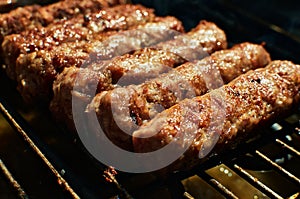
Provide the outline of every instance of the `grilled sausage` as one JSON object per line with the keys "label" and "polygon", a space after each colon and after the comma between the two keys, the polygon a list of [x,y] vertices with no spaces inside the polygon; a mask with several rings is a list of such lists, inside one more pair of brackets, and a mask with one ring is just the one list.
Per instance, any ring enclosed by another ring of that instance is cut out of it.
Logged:
{"label": "grilled sausage", "polygon": [[159,114],[149,122],[143,125],[140,129],[133,133],[133,143],[135,151],[144,153],[157,150],[173,142],[173,152],[175,153],[181,150],[185,152],[177,161],[164,170],[167,172],[188,169],[198,164],[207,159],[212,152],[217,153],[234,145],[246,137],[251,135],[252,130],[256,127],[260,127],[267,124],[277,117],[285,115],[286,112],[292,110],[293,106],[299,103],[300,92],[300,65],[296,65],[288,61],[273,61],[267,67],[254,70],[240,76],[228,84],[205,95],[189,99],[184,100]]}
{"label": "grilled sausage", "polygon": [[106,8],[99,11],[84,15],[80,15],[71,19],[61,20],[46,27],[36,28],[32,30],[25,31],[19,34],[13,34],[5,37],[2,45],[4,61],[7,66],[6,71],[8,75],[11,79],[16,79],[15,64],[16,66],[16,58],[21,54],[26,54],[46,49],[51,50],[63,43],[79,41],[83,40],[92,41],[102,37],[101,33],[109,31],[127,30],[132,27],[154,21],[156,19],[152,9],[149,9],[139,5],[119,5],[111,8]]}
{"label": "grilled sausage", "polygon": [[0,42],[2,43],[4,36],[8,35],[21,32],[25,30],[32,29],[39,27],[47,26],[57,20],[62,19],[69,19],[77,15],[82,14],[87,14],[91,12],[96,11],[103,8],[113,6],[121,3],[125,3],[124,1],[110,0],[84,0],[86,1],[78,0],[64,0],[45,6],[33,5],[21,7],[11,11],[9,13],[1,14],[0,19]]}
{"label": "grilled sausage", "polygon": [[96,63],[91,64],[85,68],[71,67],[65,68],[63,72],[58,75],[53,85],[53,90],[54,96],[50,104],[50,109],[55,118],[58,122],[62,122],[67,125],[68,129],[73,132],[76,132],[73,122],[72,109],[72,99],[73,97],[77,98],[76,107],[82,107],[82,111],[83,113],[87,105],[95,94],[105,90],[111,90],[122,76],[126,78],[125,83],[136,83],[145,78],[150,78],[157,73],[162,73],[168,70],[168,67],[173,67],[186,61],[180,57],[174,54],[158,50],[147,48],[144,49],[138,50],[131,54],[126,54],[123,56],[117,57],[109,61]]}
{"label": "grilled sausage", "polygon": [[[145,82],[145,83],[135,86],[130,86],[123,88],[117,88],[110,91],[106,91],[96,95],[87,109],[90,112],[96,111],[99,120],[104,131],[110,139],[118,145],[124,148],[131,148],[131,138],[128,134],[130,134],[146,121],[152,118],[158,113],[174,105],[185,98],[191,98],[195,96],[203,95],[210,90],[223,85],[222,77],[225,83],[250,70],[267,65],[270,61],[270,56],[262,46],[249,43],[243,43],[230,48],[232,49],[217,51],[210,56],[196,62],[188,62],[167,73],[163,74],[159,77]],[[220,71],[221,77],[217,76]],[[210,79],[205,77],[211,75]]]}
{"label": "grilled sausage", "polygon": [[[131,84],[138,84],[155,77],[170,70],[170,68],[180,65],[190,59],[200,59],[205,56],[207,56],[214,51],[221,49],[225,49],[227,45],[225,33],[213,23],[205,21],[201,21],[198,26],[187,33],[175,37],[175,39],[160,43],[154,48],[147,48],[117,57],[110,61],[92,64],[85,68],[70,67],[65,69],[57,78],[53,85],[54,96],[50,106],[51,111],[58,121],[66,122],[72,131],[74,131],[71,102],[72,97],[78,97],[78,106],[82,103],[83,111],[95,94],[105,90],[111,90],[117,85],[125,86]],[[205,46],[207,50],[203,50],[202,46]],[[186,42],[184,41],[192,41],[193,44]],[[77,85],[75,88],[75,80]]]}
{"label": "grilled sausage", "polygon": [[198,60],[209,55],[216,51],[228,48],[227,47],[226,36],[223,30],[220,29],[215,23],[204,20],[202,20],[195,28],[186,35],[182,35],[178,36],[175,40],[171,40],[167,43],[160,43],[156,46],[157,48],[172,52],[181,56],[189,61]]}
{"label": "grilled sausage", "polygon": [[98,60],[107,60],[119,55],[124,54],[133,50],[153,45],[165,40],[171,39],[181,31],[184,31],[181,22],[175,18],[171,17],[165,17],[163,18],[157,18],[157,22],[151,22],[137,27],[133,30],[121,31],[117,33],[113,33],[109,32],[96,40],[92,40],[91,42],[84,41],[64,43],[51,50],[43,50],[27,54],[23,54],[18,57],[16,68],[18,88],[25,101],[30,102],[39,100],[48,102],[52,97],[52,84],[58,74],[63,71],[64,68],[73,66],[78,67],[85,67],[90,63],[96,62]]}

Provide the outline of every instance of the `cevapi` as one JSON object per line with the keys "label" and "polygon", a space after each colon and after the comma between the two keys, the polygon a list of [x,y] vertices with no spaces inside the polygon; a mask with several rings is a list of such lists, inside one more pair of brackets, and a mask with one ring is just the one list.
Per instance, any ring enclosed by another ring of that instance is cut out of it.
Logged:
{"label": "cevapi", "polygon": [[[300,93],[300,66],[288,61],[273,61],[267,67],[254,70],[240,76],[228,84],[202,96],[184,100],[159,114],[148,123],[143,124],[141,128],[133,133],[133,143],[135,152],[145,153],[158,150],[172,142],[174,151],[185,151],[181,157],[166,168],[164,168],[164,172],[169,172],[188,169],[206,160],[211,153],[218,153],[237,144],[254,133],[253,129],[268,124],[274,119],[280,116],[282,117],[293,109],[293,107],[299,103]],[[218,122],[218,115],[224,115],[224,117]]]}
{"label": "cevapi", "polygon": [[93,114],[96,112],[99,121],[103,130],[114,143],[123,148],[132,149],[132,142],[130,134],[137,129],[144,123],[152,118],[157,114],[163,110],[169,108],[184,99],[202,95],[213,89],[223,85],[223,81],[227,83],[242,74],[252,69],[266,66],[270,61],[269,53],[260,45],[252,44],[247,42],[236,45],[230,49],[218,51],[200,61],[188,62],[156,78],[139,85],[132,85],[125,87],[117,88],[110,91],[105,91],[96,95],[88,106],[87,111]]}
{"label": "cevapi", "polygon": [[156,17],[155,21],[140,25],[130,30],[126,30],[115,32],[107,32],[99,38],[89,41],[82,40],[82,41],[62,43],[62,44],[50,50],[42,50],[26,54],[22,54],[18,57],[15,71],[17,76],[18,89],[25,101],[30,102],[36,101],[49,102],[52,97],[52,84],[58,74],[62,72],[65,67],[87,67],[90,63],[94,63],[100,60],[109,60],[116,56],[122,55],[128,52],[157,44],[157,43],[171,39],[184,31],[182,24],[179,20],[173,17]]}
{"label": "cevapi", "polygon": [[50,109],[57,121],[63,121],[74,132],[72,109],[72,99],[77,97],[77,106],[83,107],[82,112],[92,99],[94,95],[103,91],[112,89],[119,86],[124,86],[132,84],[139,84],[149,79],[157,77],[161,74],[169,71],[173,68],[178,66],[190,60],[203,58],[216,51],[227,48],[226,34],[216,24],[203,20],[193,29],[187,33],[182,34],[170,40],[160,43],[155,46],[138,50],[121,56],[116,57],[111,60],[103,62],[93,63],[84,68],[72,67],[67,67],[57,77],[53,85],[53,98],[50,105]]}
{"label": "cevapi", "polygon": [[119,5],[112,7],[106,8],[84,15],[79,15],[71,19],[60,20],[45,27],[37,27],[17,34],[13,34],[5,37],[3,43],[2,42],[3,55],[6,66],[6,74],[12,79],[16,79],[15,64],[16,66],[16,59],[21,54],[27,54],[43,50],[52,50],[63,43],[70,42],[76,42],[84,40],[88,43],[88,41],[98,40],[102,38],[104,33],[114,31],[125,30],[150,22],[156,21],[153,9],[146,8],[140,5],[133,5],[127,4],[125,5]]}
{"label": "cevapi", "polygon": [[17,8],[9,12],[0,15],[0,42],[2,43],[4,36],[12,34],[19,33],[26,30],[34,29],[40,27],[44,27],[56,21],[64,19],[69,19],[81,14],[87,14],[99,10],[103,8],[109,7],[120,4],[125,4],[127,1],[119,0],[84,0],[86,1],[78,0],[64,0],[48,5],[44,6],[36,5],[31,5]]}

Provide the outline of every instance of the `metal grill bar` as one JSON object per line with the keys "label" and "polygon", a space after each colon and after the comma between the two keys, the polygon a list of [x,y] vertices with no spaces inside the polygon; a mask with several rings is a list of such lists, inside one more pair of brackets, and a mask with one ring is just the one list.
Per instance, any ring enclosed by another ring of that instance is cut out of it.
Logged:
{"label": "metal grill bar", "polygon": [[290,178],[299,184],[300,184],[300,179],[298,178],[294,175],[285,169],[280,166],[265,155],[260,152],[261,151],[256,150],[256,154],[270,164],[278,170],[284,174],[288,177]]}
{"label": "metal grill bar", "polygon": [[106,180],[114,184],[120,192],[120,197],[124,199],[133,199],[133,198],[122,186],[117,180],[115,176],[117,173],[113,167],[108,167],[106,171],[104,171],[103,178],[104,176]]}
{"label": "metal grill bar", "polygon": [[297,199],[300,194],[300,192],[297,193],[289,197],[288,199]]}
{"label": "metal grill bar", "polygon": [[54,167],[52,164],[45,156],[42,152],[32,140],[24,130],[10,113],[5,107],[3,104],[1,98],[0,101],[0,110],[5,117],[6,117],[9,122],[17,131],[20,134],[33,150],[43,161],[51,171],[56,177],[59,185],[63,188],[70,193],[70,194],[74,199],[78,199],[80,198],[70,186],[68,183],[60,174]]}
{"label": "metal grill bar", "polygon": [[212,179],[209,181],[215,185],[225,193],[229,196],[234,199],[239,199],[236,195],[229,190],[223,185],[218,181],[216,179]]}
{"label": "metal grill bar", "polygon": [[183,196],[188,199],[193,199],[195,198],[188,193],[189,192],[184,192],[184,195]]}
{"label": "metal grill bar", "polygon": [[291,151],[298,156],[300,156],[300,152],[294,148],[290,146],[284,142],[279,139],[276,139],[276,142],[282,145],[286,148]]}
{"label": "metal grill bar", "polygon": [[234,164],[234,168],[236,169],[243,174],[253,182],[260,187],[265,191],[267,192],[275,198],[278,199],[283,199],[283,197],[282,197],[267,186],[258,179],[257,178],[253,176],[248,172],[244,169],[236,164]]}
{"label": "metal grill bar", "polygon": [[228,189],[221,183],[207,174],[208,173],[202,172],[200,173],[202,174],[199,174],[201,178],[202,178],[207,182],[213,187],[217,189],[223,193],[228,197],[234,199],[238,199],[238,198],[233,192]]}
{"label": "metal grill bar", "polygon": [[14,188],[17,192],[20,198],[25,199],[29,199],[28,195],[26,194],[24,190],[21,186],[14,178],[1,159],[0,160],[0,168],[5,176],[9,181],[10,183]]}

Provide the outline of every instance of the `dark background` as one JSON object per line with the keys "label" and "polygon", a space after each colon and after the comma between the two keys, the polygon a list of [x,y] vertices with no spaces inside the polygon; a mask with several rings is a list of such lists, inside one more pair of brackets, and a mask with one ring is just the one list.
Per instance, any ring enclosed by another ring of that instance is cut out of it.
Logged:
{"label": "dark background", "polygon": [[[155,8],[157,14],[162,15],[168,15],[168,14],[177,16],[187,22],[187,28],[192,28],[190,27],[196,24],[197,18],[200,18],[205,15],[205,13],[201,14],[199,8],[200,7],[214,7],[219,5],[225,7],[231,5],[241,9],[239,10],[243,12],[248,12],[257,17],[275,24],[294,34],[300,35],[300,2],[295,0],[253,0],[249,1],[231,0],[132,0],[133,3],[140,3],[147,6]],[[186,18],[187,15],[193,18]]]}

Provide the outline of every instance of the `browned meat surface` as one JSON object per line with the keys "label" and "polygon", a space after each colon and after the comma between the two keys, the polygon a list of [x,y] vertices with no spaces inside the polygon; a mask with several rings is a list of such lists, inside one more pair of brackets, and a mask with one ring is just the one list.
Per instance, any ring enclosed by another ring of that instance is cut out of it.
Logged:
{"label": "browned meat surface", "polygon": [[[107,83],[116,84],[119,86],[125,86],[131,84],[138,84],[144,82],[148,79],[154,78],[163,73],[168,72],[171,68],[187,62],[178,55],[186,56],[185,52],[189,52],[189,59],[200,59],[216,50],[227,48],[226,34],[213,23],[204,21],[201,21],[198,26],[189,32],[175,37],[175,39],[160,43],[156,45],[166,50],[162,50],[151,48],[146,48],[123,56],[117,57],[105,64],[101,63],[93,64],[86,68],[82,69],[71,67],[64,70],[57,78],[53,85],[54,96],[50,106],[51,111],[59,121],[67,122],[69,127],[73,130],[72,110],[71,103],[72,97],[78,97],[77,104],[84,104],[80,107],[83,107],[82,112],[95,94],[100,92],[101,91],[111,89],[116,87],[112,85],[108,88]],[[204,52],[199,44],[210,47],[209,52]],[[79,86],[74,87],[75,81],[77,75],[83,75],[83,78],[77,78],[77,83]],[[103,73],[99,74],[99,81],[97,84],[97,75],[99,71],[103,71]],[[188,40],[192,40],[194,44],[182,42]],[[95,86],[91,88],[91,85],[98,85],[98,88],[96,93]],[[106,79],[102,78],[103,74],[109,74],[111,76],[105,75]],[[77,95],[73,95],[75,91]],[[105,86],[100,86],[104,84]]]}
{"label": "browned meat surface", "polygon": [[7,66],[6,71],[10,78],[15,79],[15,66],[16,58],[21,54],[25,54],[45,49],[53,50],[57,46],[64,42],[71,42],[85,40],[92,41],[102,37],[102,32],[109,31],[126,30],[132,27],[150,22],[154,20],[155,16],[152,9],[149,9],[139,5],[120,5],[110,8],[105,8],[97,12],[95,12],[85,15],[80,15],[71,19],[63,20],[45,27],[37,28],[26,31],[19,34],[13,34],[5,37],[2,45],[4,61]]}
{"label": "browned meat surface", "polygon": [[110,62],[105,69],[111,73],[112,77],[112,83],[119,86],[123,86],[133,84],[139,84],[149,79],[156,77],[160,74],[164,73],[168,71],[172,68],[182,64],[187,61],[180,56],[176,54],[158,49],[152,48],[145,48],[132,52],[134,53],[129,53],[119,57],[117,57]]}
{"label": "browned meat surface", "polygon": [[21,7],[11,11],[9,13],[1,14],[0,19],[0,42],[2,42],[4,36],[16,33],[19,33],[25,30],[39,27],[46,26],[56,20],[70,18],[77,15],[81,13],[87,13],[98,10],[105,7],[108,7],[122,3],[126,3],[124,1],[112,0],[64,0],[43,7],[36,5]]}
{"label": "browned meat surface", "polygon": [[[135,152],[148,152],[157,150],[171,143],[174,144],[172,149],[174,153],[187,150],[178,160],[167,168],[168,171],[181,170],[188,169],[205,160],[212,152],[217,153],[234,145],[249,136],[254,128],[265,125],[277,117],[285,115],[287,111],[292,110],[293,106],[299,102],[300,92],[300,65],[296,65],[288,61],[272,61],[266,68],[262,68],[252,71],[240,76],[228,84],[205,95],[185,100],[159,114],[149,122],[145,124],[133,134],[133,141]],[[223,114],[224,118],[216,117]],[[152,134],[150,138],[144,138]]]}
{"label": "browned meat surface", "polygon": [[179,65],[185,62],[185,60],[175,54],[156,49],[145,48],[136,51],[132,53],[117,57],[111,60],[98,63],[94,63],[85,68],[81,68],[73,67],[65,68],[63,72],[56,77],[58,78],[54,81],[53,88],[54,96],[51,102],[50,107],[51,112],[55,115],[55,119],[61,122],[67,123],[67,126],[74,131],[75,131],[73,123],[72,110],[72,97],[78,98],[75,105],[83,107],[81,108],[83,113],[87,105],[95,94],[105,90],[112,90],[117,84],[126,85],[134,83],[141,83],[146,79],[154,77],[164,72],[167,72],[171,68]]}
{"label": "browned meat surface", "polygon": [[36,14],[41,7],[42,6],[37,5],[33,5],[31,6],[27,6],[18,8],[9,12],[10,13],[5,13],[0,15],[0,42],[2,43],[4,36],[9,35],[15,33],[19,33],[26,29],[31,29],[33,28],[42,26],[42,24],[38,21],[32,20],[34,12]]}
{"label": "browned meat surface", "polygon": [[[56,121],[63,124],[67,126],[70,131],[76,132],[73,121],[72,112],[72,96],[77,99],[76,108],[84,111],[85,107],[90,101],[91,96],[94,96],[96,91],[101,90],[109,90],[114,88],[111,82],[111,72],[102,70],[105,65],[106,67],[106,62],[90,64],[87,68],[81,68],[73,67],[65,68],[61,74],[59,74],[53,85],[54,97],[51,102],[50,109]],[[96,64],[97,68],[93,68]],[[103,67],[99,66],[102,64]]]}
{"label": "browned meat surface", "polygon": [[218,50],[225,49],[227,48],[226,36],[223,30],[219,28],[216,24],[203,20],[195,28],[185,35],[177,36],[175,40],[171,40],[166,43],[161,43],[157,45],[157,47],[165,50],[170,51],[181,56],[189,61],[195,60],[199,60],[201,57],[205,57],[214,52]]}
{"label": "browned meat surface", "polygon": [[116,83],[119,84],[118,80],[122,77],[121,84],[139,83],[148,77],[149,78],[158,73],[162,73],[168,71],[172,67],[179,65],[186,61],[175,54],[158,50],[147,48],[135,51],[133,54],[126,54],[123,56],[117,57],[110,61],[104,61],[97,63],[90,64],[87,68],[79,68],[73,67],[65,68],[63,72],[58,75],[53,85],[54,96],[50,105],[50,109],[55,118],[58,122],[62,122],[67,125],[72,132],[75,132],[72,113],[72,99],[77,101],[76,102],[77,111],[81,106],[81,111],[83,114],[87,105],[88,105],[95,94],[106,90],[110,90],[116,87]]}
{"label": "browned meat surface", "polygon": [[69,19],[81,13],[85,14],[93,12],[103,8],[110,7],[120,4],[124,4],[127,2],[124,0],[65,0],[55,3],[51,4],[47,6],[43,6],[39,11],[37,17],[40,17],[40,19],[43,23],[44,24],[49,24],[58,19]]}
{"label": "browned meat surface", "polygon": [[207,57],[199,61],[186,63],[167,73],[163,74],[159,77],[148,81],[140,85],[114,89],[110,91],[105,91],[95,96],[88,108],[90,112],[96,111],[99,120],[104,130],[109,138],[118,145],[125,148],[130,148],[131,144],[131,137],[123,132],[125,131],[130,134],[146,121],[152,118],[159,112],[172,106],[185,98],[191,98],[195,96],[203,95],[211,89],[219,87],[223,85],[222,79],[227,82],[244,73],[250,70],[267,65],[270,61],[270,56],[261,45],[246,43],[236,45],[232,49],[218,51]]}
{"label": "browned meat surface", "polygon": [[97,60],[107,60],[119,55],[122,55],[131,51],[154,45],[160,42],[171,39],[184,30],[180,21],[173,17],[165,17],[163,18],[156,18],[156,22],[153,22],[138,26],[134,29],[126,31],[122,31],[113,34],[109,32],[96,40],[90,42],[84,41],[64,43],[51,50],[42,50],[27,54],[21,54],[17,60],[16,70],[18,85],[18,89],[27,102],[42,100],[43,101],[49,101],[52,97],[52,85],[57,75],[66,67],[86,67],[88,64]]}

